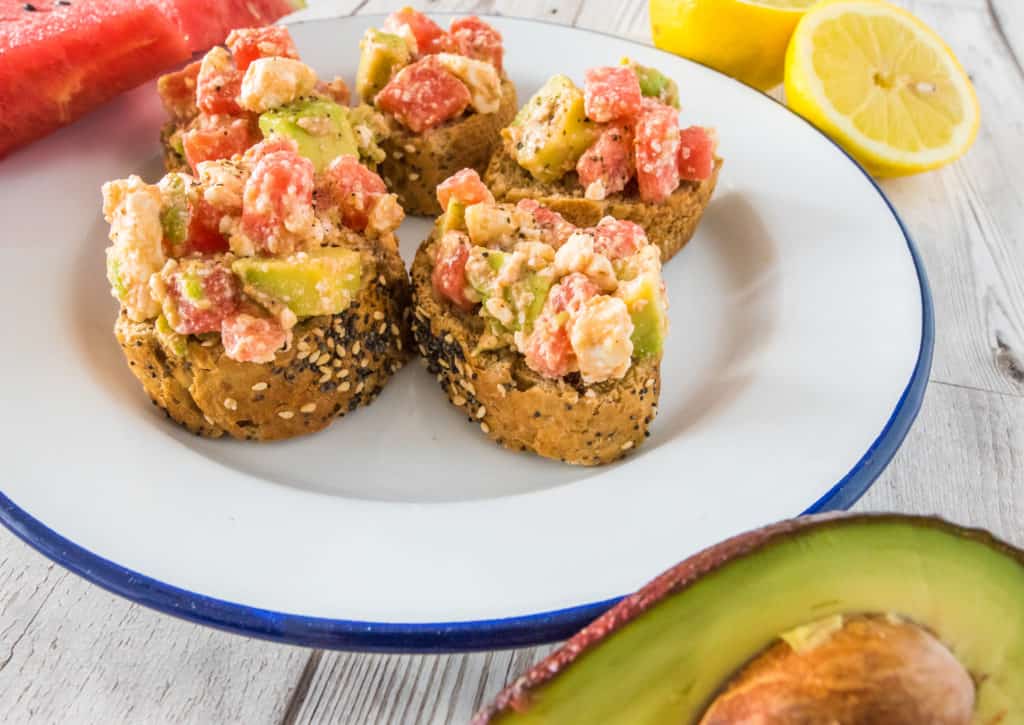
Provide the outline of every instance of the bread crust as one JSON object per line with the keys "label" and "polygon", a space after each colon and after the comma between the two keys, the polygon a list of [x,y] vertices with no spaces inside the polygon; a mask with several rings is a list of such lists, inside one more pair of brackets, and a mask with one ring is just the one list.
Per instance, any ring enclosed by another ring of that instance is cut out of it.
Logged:
{"label": "bread crust", "polygon": [[515,85],[505,77],[502,82],[502,100],[498,110],[489,114],[474,113],[421,134],[415,134],[388,115],[389,135],[380,144],[387,156],[378,169],[391,192],[395,193],[407,214],[430,216],[438,216],[442,211],[436,197],[436,187],[447,178],[465,168],[472,168],[482,175],[495,149],[500,145],[500,131],[514,119],[518,106]]}
{"label": "bread crust", "polygon": [[408,324],[410,289],[403,265],[381,264],[348,309],[338,315],[307,318],[294,327],[292,344],[267,364],[237,362],[227,357],[219,335],[186,337],[187,354],[178,357],[161,342],[153,321],[134,322],[121,310],[115,325],[115,334],[131,369],[155,404],[165,410],[169,417],[197,435],[215,438],[226,434],[238,439],[269,441],[315,432],[329,425],[332,420],[373,401],[389,378],[407,361],[411,340]]}
{"label": "bread crust", "polygon": [[644,202],[640,199],[635,180],[625,190],[600,201],[586,199],[577,175],[573,171],[551,185],[539,182],[517,163],[503,144],[496,149],[489,162],[484,179],[497,201],[515,203],[523,199],[532,199],[557,212],[575,225],[583,227],[594,226],[604,215],[634,222],[643,227],[650,241],[661,249],[663,263],[674,256],[692,237],[715,188],[722,161],[717,159],[712,177],[702,182],[684,181],[666,201],[659,203]]}
{"label": "bread crust", "polygon": [[656,414],[660,385],[660,359],[635,360],[623,379],[584,386],[577,374],[556,380],[544,378],[527,367],[522,356],[510,350],[476,352],[484,320],[474,313],[465,313],[436,297],[431,283],[432,263],[428,250],[434,239],[429,239],[420,246],[411,269],[413,296],[412,332],[419,351],[453,405],[461,409],[488,437],[508,449],[534,452],[542,456],[578,465],[595,466],[618,460],[642,443]]}

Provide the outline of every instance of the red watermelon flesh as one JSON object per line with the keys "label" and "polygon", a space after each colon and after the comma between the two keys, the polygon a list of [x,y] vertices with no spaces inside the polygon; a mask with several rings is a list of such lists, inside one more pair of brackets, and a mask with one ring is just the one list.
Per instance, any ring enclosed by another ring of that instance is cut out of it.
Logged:
{"label": "red watermelon flesh", "polygon": [[300,0],[157,0],[169,15],[177,20],[185,37],[185,41],[193,52],[204,51],[214,45],[223,43],[231,29],[268,25],[302,5]]}
{"label": "red watermelon flesh", "polygon": [[47,134],[113,97],[188,59],[190,54],[175,23],[153,5],[140,2],[113,2],[106,0],[68,0],[70,5],[59,4],[59,0],[30,3],[0,0],[0,157],[21,145]]}
{"label": "red watermelon flesh", "polygon": [[194,52],[221,43],[232,28],[270,23],[294,8],[290,0],[32,0],[0,0],[0,157],[71,122],[115,96],[189,60]]}

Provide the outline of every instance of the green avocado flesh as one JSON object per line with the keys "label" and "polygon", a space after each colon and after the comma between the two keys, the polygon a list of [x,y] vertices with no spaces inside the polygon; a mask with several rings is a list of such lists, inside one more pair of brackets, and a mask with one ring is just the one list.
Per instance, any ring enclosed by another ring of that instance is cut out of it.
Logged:
{"label": "green avocado flesh", "polygon": [[361,52],[356,77],[356,91],[362,100],[371,103],[376,95],[389,81],[394,71],[408,64],[411,60],[411,53],[405,40],[398,35],[386,33],[376,29],[368,30],[361,43]]}
{"label": "green avocado flesh", "polygon": [[554,678],[527,693],[522,712],[504,712],[491,722],[505,723],[691,724],[698,721],[719,690],[745,663],[790,629],[836,614],[895,613],[924,626],[949,648],[977,683],[974,723],[1024,723],[1024,557],[979,536],[933,520],[892,517],[854,517],[845,520],[821,521],[780,535],[749,553],[737,555],[675,594],[668,594],[647,611],[592,646]]}
{"label": "green avocado flesh", "polygon": [[[530,301],[523,312],[522,318],[526,331],[530,330],[543,309],[551,284],[549,276],[529,271],[514,285],[530,293]],[[508,259],[502,251],[487,251],[488,267],[493,274],[484,279],[478,279],[471,276],[467,280],[483,297],[485,302],[492,287],[491,282],[500,272]],[[512,289],[506,289],[504,298],[516,313],[518,319],[520,315],[515,303],[516,296]],[[518,322],[510,330],[515,331],[520,329]],[[491,318],[485,312],[485,317]],[[496,320],[490,320],[498,325]]]}
{"label": "green avocado flesh", "polygon": [[555,75],[522,108],[513,122],[513,126],[523,127],[524,134],[513,150],[517,162],[536,179],[544,183],[554,182],[574,168],[578,160],[597,137],[598,128],[586,118],[583,92],[565,75]]}
{"label": "green avocado flesh", "polygon": [[680,105],[678,88],[675,82],[656,69],[631,62],[628,63],[637,73],[642,95],[646,97],[653,97],[666,104],[678,109]]}
{"label": "green avocado flesh", "polygon": [[665,309],[661,305],[657,289],[654,282],[646,280],[631,298],[624,300],[629,308],[634,328],[632,338],[634,358],[642,358],[661,354],[664,340],[663,335],[667,325]]}
{"label": "green avocado flesh", "polygon": [[357,141],[349,120],[347,109],[333,101],[317,98],[307,98],[264,112],[259,119],[259,127],[265,138],[276,134],[289,137],[296,141],[300,154],[312,161],[317,172],[322,172],[339,155],[358,155]]}
{"label": "green avocado flesh", "polygon": [[361,283],[361,258],[359,253],[350,249],[327,248],[282,259],[245,258],[236,260],[232,265],[232,270],[245,284],[257,293],[283,303],[299,317],[337,314],[345,310],[359,290]]}

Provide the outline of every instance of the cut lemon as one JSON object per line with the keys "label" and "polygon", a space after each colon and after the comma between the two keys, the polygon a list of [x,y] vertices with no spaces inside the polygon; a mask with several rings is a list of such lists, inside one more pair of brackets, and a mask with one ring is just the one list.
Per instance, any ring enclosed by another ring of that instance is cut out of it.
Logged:
{"label": "cut lemon", "polygon": [[710,66],[759,89],[766,90],[782,82],[787,43],[802,14],[818,0],[650,0],[649,5],[653,39],[657,47]]}
{"label": "cut lemon", "polygon": [[788,50],[784,72],[787,104],[833,138],[876,176],[900,176],[932,169],[961,157],[973,143],[978,131],[980,112],[973,86],[952,51],[929,27],[906,11],[881,0],[832,0],[810,10],[796,27]]}

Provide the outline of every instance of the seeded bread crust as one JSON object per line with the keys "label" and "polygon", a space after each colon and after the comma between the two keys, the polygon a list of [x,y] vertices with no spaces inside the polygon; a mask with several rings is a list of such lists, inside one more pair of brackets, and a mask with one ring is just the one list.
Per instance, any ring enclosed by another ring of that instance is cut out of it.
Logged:
{"label": "seeded bread crust", "polygon": [[500,143],[500,131],[512,121],[517,111],[518,104],[515,86],[506,77],[502,83],[502,100],[498,111],[488,114],[474,113],[421,134],[415,134],[388,115],[389,136],[380,144],[387,156],[378,169],[390,191],[395,193],[407,214],[430,216],[438,216],[442,211],[436,198],[436,187],[448,177],[465,168],[473,168],[479,173],[483,173],[494,150]]}
{"label": "seeded bread crust", "polygon": [[410,289],[404,267],[395,251],[379,268],[347,310],[337,315],[316,317],[301,321],[294,329],[291,347],[278,353],[272,364],[242,363],[227,358],[219,335],[187,336],[187,355],[179,357],[161,343],[152,321],[134,323],[122,310],[115,324],[115,333],[130,367],[156,405],[164,409],[169,417],[197,435],[216,438],[226,434],[238,439],[266,441],[283,439],[322,430],[336,418],[372,402],[392,375],[407,361],[411,340],[408,324]]}
{"label": "seeded bread crust", "polygon": [[618,460],[643,442],[656,413],[660,387],[660,359],[635,360],[623,379],[584,386],[577,373],[558,380],[545,379],[527,367],[522,356],[509,350],[475,353],[484,326],[481,316],[463,312],[436,297],[431,282],[433,264],[428,251],[434,240],[429,239],[419,248],[412,267],[413,303],[412,330],[418,349],[453,405],[461,409],[491,439],[509,449],[534,452],[542,456],[577,465],[594,466]]}
{"label": "seeded bread crust", "polygon": [[644,228],[649,239],[661,249],[663,262],[668,261],[691,239],[715,188],[722,161],[718,158],[711,178],[701,182],[683,181],[679,188],[663,203],[642,202],[634,180],[625,190],[602,201],[589,200],[584,197],[584,191],[575,172],[571,172],[550,185],[539,182],[517,163],[502,143],[495,151],[486,170],[484,181],[499,202],[515,203],[523,199],[533,199],[564,216],[569,222],[583,227],[594,226],[604,216],[635,222]]}

